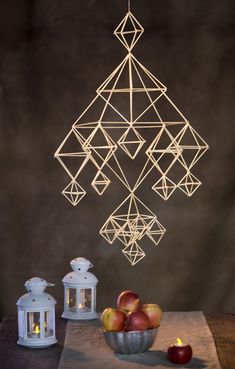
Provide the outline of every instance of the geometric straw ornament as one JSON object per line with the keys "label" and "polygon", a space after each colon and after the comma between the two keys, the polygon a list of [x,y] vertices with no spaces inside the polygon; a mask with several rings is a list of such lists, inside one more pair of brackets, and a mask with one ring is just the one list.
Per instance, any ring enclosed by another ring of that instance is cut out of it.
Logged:
{"label": "geometric straw ornament", "polygon": [[[145,30],[131,12],[129,1],[127,13],[114,32],[115,35],[127,50],[127,55],[97,90],[95,98],[75,122],[70,131],[56,151],[55,156],[69,176],[70,181],[62,193],[75,207],[87,193],[78,182],[79,176],[89,162],[94,166],[94,176],[90,185],[101,197],[111,184],[110,178],[114,175],[128,192],[128,196],[123,201],[108,218],[100,230],[100,234],[111,245],[117,240],[122,246],[122,253],[133,266],[144,257],[145,253],[142,248],[146,242],[151,241],[154,245],[158,245],[166,230],[152,211],[137,196],[137,191],[147,178],[151,182],[149,187],[164,200],[168,200],[177,189],[191,197],[201,184],[192,172],[194,166],[208,148],[207,144],[167,95],[167,88],[147,69],[140,62],[131,52]],[[137,175],[133,176],[134,171],[130,170],[131,161],[136,161]]]}

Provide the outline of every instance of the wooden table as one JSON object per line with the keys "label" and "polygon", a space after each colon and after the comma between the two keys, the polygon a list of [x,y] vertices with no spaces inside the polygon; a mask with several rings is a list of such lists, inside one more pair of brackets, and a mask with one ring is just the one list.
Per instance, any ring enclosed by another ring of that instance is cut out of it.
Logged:
{"label": "wooden table", "polygon": [[[0,369],[57,369],[64,342],[66,327],[66,321],[59,318],[57,320],[57,330],[56,334],[59,343],[46,349],[29,349],[16,345],[17,337],[17,321],[16,317],[5,317],[2,322],[0,328]],[[220,362],[223,369],[235,369],[235,314],[205,314],[209,326],[214,338]]]}

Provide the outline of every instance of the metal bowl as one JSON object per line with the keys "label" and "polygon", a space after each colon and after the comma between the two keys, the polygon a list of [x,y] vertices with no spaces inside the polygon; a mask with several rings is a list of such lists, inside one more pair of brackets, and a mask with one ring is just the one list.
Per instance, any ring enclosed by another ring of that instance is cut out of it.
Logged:
{"label": "metal bowl", "polygon": [[103,331],[106,342],[109,347],[116,353],[131,354],[141,353],[147,351],[153,344],[157,336],[158,328],[154,328],[156,329],[152,329],[141,331],[134,331],[126,332],[122,331],[118,332],[111,332]]}

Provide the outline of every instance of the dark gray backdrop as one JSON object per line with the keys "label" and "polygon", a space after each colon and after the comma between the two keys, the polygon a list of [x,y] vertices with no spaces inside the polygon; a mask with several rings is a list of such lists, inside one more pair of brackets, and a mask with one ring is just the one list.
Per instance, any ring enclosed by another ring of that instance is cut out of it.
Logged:
{"label": "dark gray backdrop", "polygon": [[141,197],[159,217],[168,230],[158,247],[146,245],[147,257],[134,268],[130,267],[122,255],[118,245],[110,247],[98,233],[100,227],[113,209],[123,197],[118,183],[113,183],[101,199],[91,190],[78,207],[74,208],[59,194],[67,182],[67,177],[53,156],[55,151],[74,121],[94,96],[95,90],[124,57],[124,49],[112,34],[114,29],[126,12],[126,0],[45,0],[15,1],[1,2],[1,64],[0,87],[1,121],[1,229],[0,308],[1,314],[14,312],[16,299],[24,292],[23,284],[30,276],[41,276],[57,285],[51,292],[58,301],[60,310],[63,302],[61,279],[70,270],[68,261],[77,256],[86,256],[96,265],[93,270],[99,279],[98,292],[98,309],[115,304],[116,293],[128,288],[136,290],[146,302],[157,302],[166,310],[185,310],[230,311],[235,309],[234,270],[234,224],[235,206],[234,185],[235,181],[234,168],[235,149],[234,140],[235,124],[234,82],[235,72],[235,5],[233,0],[132,0],[133,12],[145,28],[145,32],[133,53],[168,87],[168,94],[209,144],[210,150],[195,168],[195,173],[204,184],[190,200],[181,193],[176,194],[166,203],[144,186]]}

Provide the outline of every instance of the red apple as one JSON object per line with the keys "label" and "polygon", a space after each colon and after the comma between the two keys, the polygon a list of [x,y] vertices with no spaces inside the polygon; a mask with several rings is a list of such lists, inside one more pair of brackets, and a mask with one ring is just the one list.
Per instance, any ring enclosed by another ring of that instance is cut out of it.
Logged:
{"label": "red apple", "polygon": [[139,310],[141,306],[141,301],[139,297],[135,292],[128,290],[124,291],[118,296],[117,302],[117,308],[125,313]]}
{"label": "red apple", "polygon": [[140,311],[133,311],[135,312],[130,312],[126,315],[125,330],[128,331],[138,331],[147,330],[149,327],[149,320],[147,316],[144,312]]}
{"label": "red apple", "polygon": [[144,304],[143,306],[142,304],[141,311],[142,311],[148,316],[149,320],[149,328],[154,328],[159,327],[162,316],[162,311],[160,307],[156,304]]}
{"label": "red apple", "polygon": [[184,364],[188,363],[191,359],[193,354],[192,349],[190,345],[185,345],[179,346],[175,345],[171,345],[168,349],[167,355],[169,360],[173,363],[176,364]]}
{"label": "red apple", "polygon": [[103,329],[107,331],[121,331],[124,326],[125,318],[125,314],[122,312],[116,309],[109,307],[104,310],[101,316],[101,321]]}

